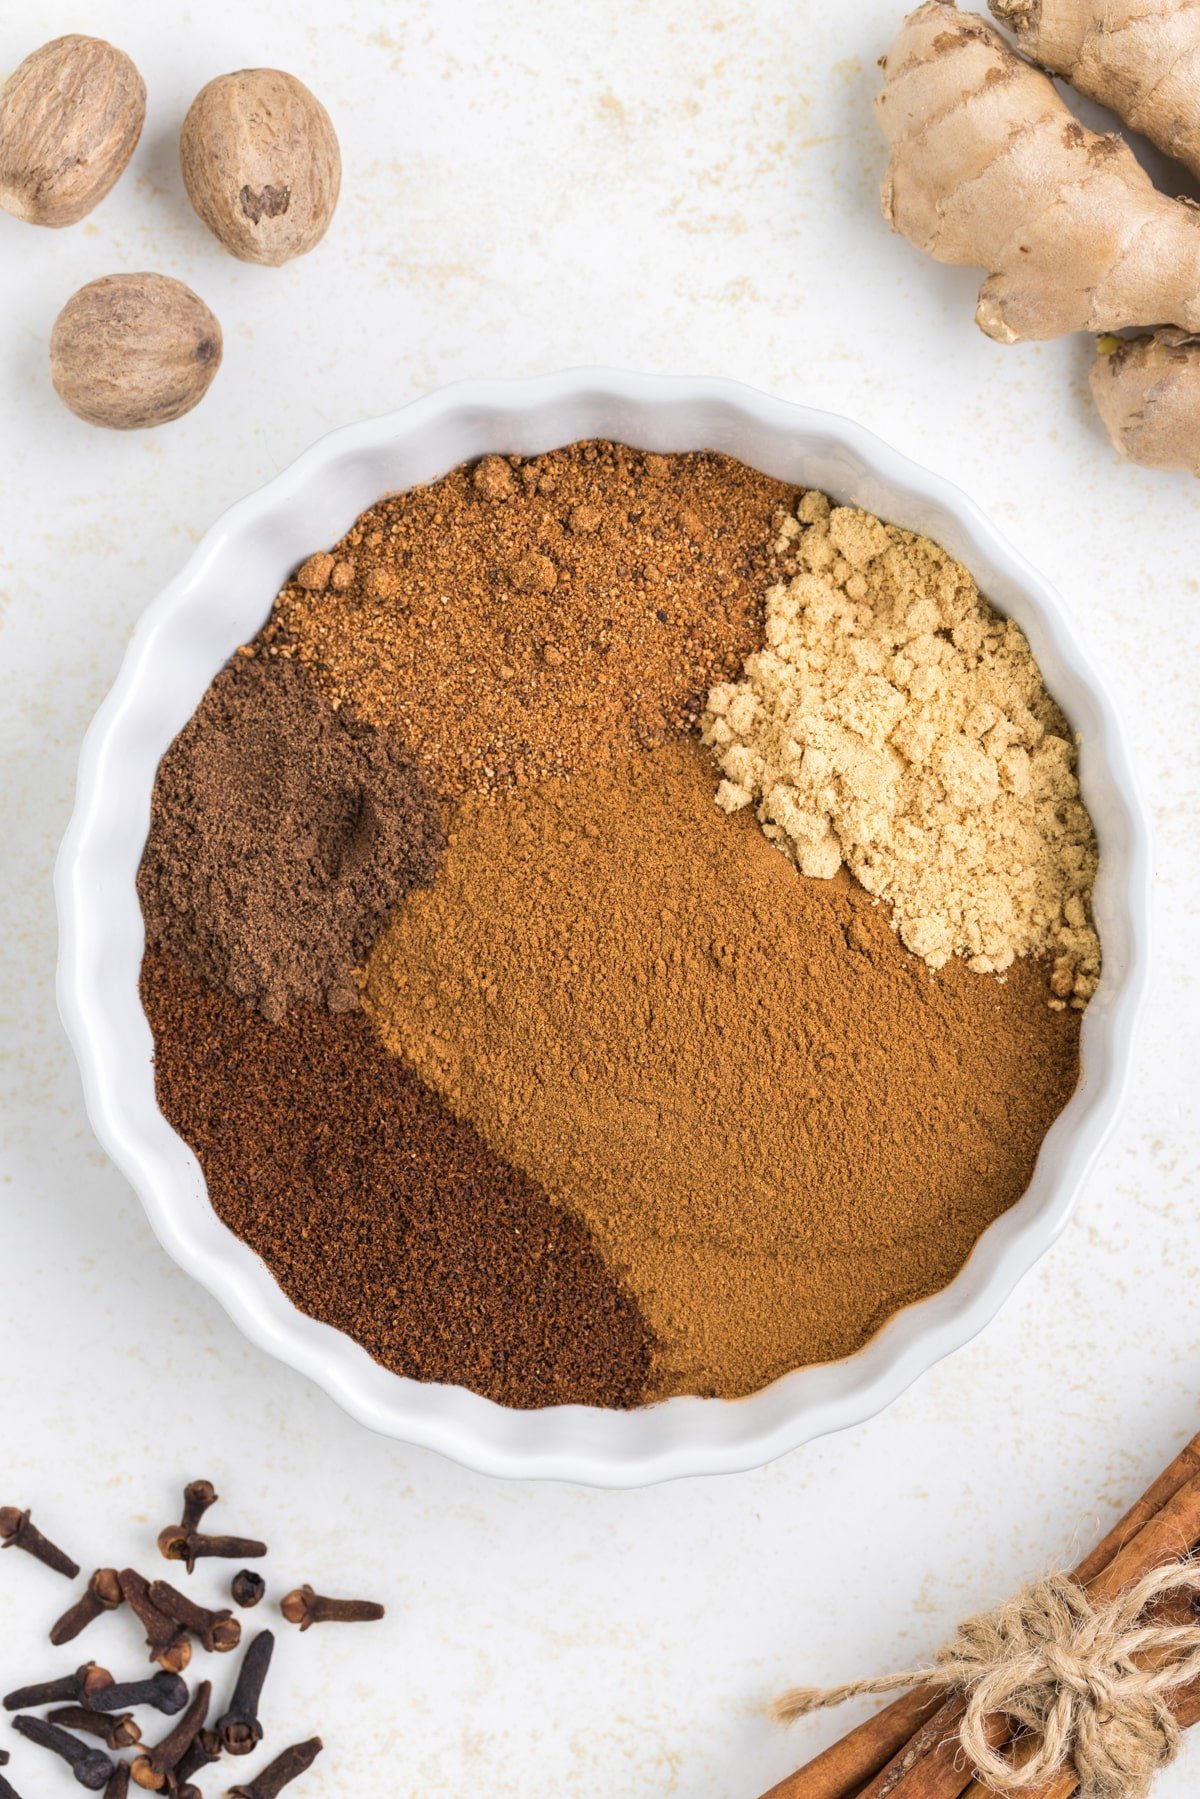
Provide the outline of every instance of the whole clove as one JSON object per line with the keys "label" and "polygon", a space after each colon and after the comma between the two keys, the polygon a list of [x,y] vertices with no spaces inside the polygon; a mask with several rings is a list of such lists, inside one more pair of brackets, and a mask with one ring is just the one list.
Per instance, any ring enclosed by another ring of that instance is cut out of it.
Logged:
{"label": "whole clove", "polygon": [[[197,1531],[204,1515],[219,1497],[212,1483],[206,1480],[196,1480],[184,1487],[181,1521],[177,1524],[165,1527],[159,1534],[157,1546],[166,1559],[186,1560],[186,1540]],[[174,1552],[179,1545],[183,1545],[183,1553]],[[187,1572],[192,1571],[190,1564]]]}
{"label": "whole clove", "polygon": [[149,1599],[154,1606],[196,1637],[208,1652],[225,1653],[237,1648],[241,1638],[241,1626],[228,1609],[213,1611],[199,1605],[165,1581],[155,1580],[149,1585]]}
{"label": "whole clove", "polygon": [[216,1722],[223,1748],[231,1755],[249,1754],[262,1739],[263,1731],[258,1715],[262,1690],[274,1648],[274,1635],[269,1629],[258,1633],[247,1646],[227,1712]]}
{"label": "whole clove", "polygon": [[0,1773],[0,1799],[21,1799],[21,1797],[4,1776]]}
{"label": "whole clove", "polygon": [[88,1662],[69,1675],[19,1688],[5,1696],[3,1703],[5,1710],[16,1711],[51,1703],[66,1702],[92,1705],[100,1692],[113,1684],[111,1673],[94,1662]]}
{"label": "whole clove", "polygon": [[58,1726],[42,1719],[22,1715],[13,1720],[13,1727],[30,1741],[49,1750],[69,1763],[77,1782],[90,1790],[98,1791],[106,1786],[113,1772],[114,1764],[108,1755],[83,1742]]}
{"label": "whole clove", "polygon": [[191,1745],[174,1769],[177,1793],[182,1792],[195,1773],[220,1759],[223,1747],[217,1729],[207,1727],[198,1731]]}
{"label": "whole clove", "polygon": [[189,1702],[189,1689],[180,1675],[169,1670],[159,1670],[156,1674],[136,1682],[113,1683],[91,1696],[92,1708],[99,1711],[120,1711],[140,1705],[147,1705],[166,1715],[173,1715],[183,1710]]}
{"label": "whole clove", "polygon": [[119,1579],[125,1599],[143,1624],[151,1661],[156,1661],[164,1668],[175,1673],[182,1673],[189,1663],[191,1656],[191,1643],[184,1628],[155,1606],[149,1595],[149,1584],[135,1569],[120,1570]]}
{"label": "whole clove", "polygon": [[29,1510],[4,1505],[0,1510],[0,1536],[3,1548],[20,1548],[45,1565],[71,1579],[78,1578],[80,1566],[31,1523]]}
{"label": "whole clove", "polygon": [[134,1746],[141,1741],[141,1729],[130,1713],[103,1712],[78,1705],[69,1705],[48,1713],[49,1721],[69,1730],[100,1738],[110,1750],[117,1751]]}
{"label": "whole clove", "polygon": [[49,1633],[50,1642],[56,1646],[61,1646],[77,1637],[86,1627],[105,1612],[117,1609],[124,1601],[117,1571],[111,1568],[97,1569],[90,1578],[84,1593],[56,1622]]}
{"label": "whole clove", "polygon": [[119,1761],[115,1764],[113,1772],[105,1789],[105,1799],[127,1799],[130,1780],[130,1765],[123,1761]]}
{"label": "whole clove", "polygon": [[212,1536],[194,1532],[183,1535],[173,1526],[171,1531],[160,1533],[159,1547],[166,1559],[184,1562],[190,1575],[197,1560],[206,1558],[253,1559],[264,1556],[268,1553],[267,1545],[259,1540],[230,1536]]}
{"label": "whole clove", "polygon": [[243,1569],[233,1576],[231,1584],[231,1596],[238,1606],[247,1609],[254,1607],[260,1603],[265,1594],[266,1584],[261,1574],[249,1569]]}
{"label": "whole clove", "polygon": [[385,1609],[380,1603],[357,1600],[339,1600],[319,1595],[307,1584],[285,1595],[280,1604],[281,1613],[288,1622],[298,1625],[303,1632],[314,1624],[324,1622],[353,1622],[376,1621],[384,1617]]}
{"label": "whole clove", "polygon": [[288,1748],[250,1783],[229,1789],[229,1799],[276,1799],[276,1795],[287,1785],[310,1767],[322,1750],[323,1744],[319,1736]]}
{"label": "whole clove", "polygon": [[158,1535],[158,1548],[165,1559],[185,1562],[189,1574],[193,1572],[196,1560],[205,1558],[254,1559],[267,1554],[267,1545],[255,1539],[207,1535],[199,1531],[198,1525],[208,1509],[218,1497],[210,1481],[195,1481],[185,1487],[183,1512],[179,1524],[165,1527]]}
{"label": "whole clove", "polygon": [[211,1684],[205,1680],[198,1685],[194,1697],[185,1714],[161,1742],[136,1758],[130,1767],[133,1782],[143,1788],[156,1791],[173,1782],[174,1772],[205,1723],[211,1695]]}

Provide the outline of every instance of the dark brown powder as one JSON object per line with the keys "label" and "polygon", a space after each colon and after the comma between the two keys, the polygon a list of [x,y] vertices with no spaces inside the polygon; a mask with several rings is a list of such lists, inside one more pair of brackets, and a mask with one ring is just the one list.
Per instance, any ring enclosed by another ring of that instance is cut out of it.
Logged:
{"label": "dark brown powder", "polygon": [[268,1024],[226,995],[214,992],[165,957],[151,952],[143,965],[142,997],[155,1037],[157,1093],[161,1110],[197,1153],[217,1214],[262,1257],[295,1305],[356,1339],[383,1366],[416,1379],[460,1383],[508,1406],[527,1407],[572,1403],[628,1408],[644,1395],[653,1341],[635,1303],[602,1261],[582,1224],[553,1205],[535,1183],[507,1165],[383,1049],[362,1014],[338,1017],[296,1004],[282,1023]]}
{"label": "dark brown powder", "polygon": [[495,457],[373,506],[333,550],[310,557],[279,596],[265,639],[310,666],[333,704],[398,730],[441,793],[452,795],[565,774],[694,727],[711,683],[740,673],[742,660],[760,641],[775,517],[795,499],[795,491],[727,457],[711,453],[661,456],[594,441],[528,459]]}
{"label": "dark brown powder", "polygon": [[627,1281],[659,1341],[652,1391],[745,1394],[793,1368],[854,1352],[898,1307],[937,1291],[954,1276],[985,1227],[1026,1190],[1043,1137],[1077,1080],[1079,1016],[1045,1006],[1046,967],[1022,960],[1003,982],[955,962],[935,973],[901,945],[882,906],[844,875],[830,882],[802,877],[746,812],[727,817],[714,803],[715,769],[695,740],[679,740],[621,764],[521,793],[466,797],[453,820],[435,887],[409,896],[368,961],[363,1000],[383,1039],[492,1144],[586,1222],[607,1263]]}
{"label": "dark brown powder", "polygon": [[232,658],[161,762],[156,782],[150,832],[138,882],[149,945],[164,949],[200,977],[256,1004],[266,1018],[278,1018],[294,1002],[326,1004],[336,1012],[358,1004],[353,975],[391,909],[411,886],[430,880],[442,842],[435,801],[392,735],[337,716],[300,665],[249,650]]}

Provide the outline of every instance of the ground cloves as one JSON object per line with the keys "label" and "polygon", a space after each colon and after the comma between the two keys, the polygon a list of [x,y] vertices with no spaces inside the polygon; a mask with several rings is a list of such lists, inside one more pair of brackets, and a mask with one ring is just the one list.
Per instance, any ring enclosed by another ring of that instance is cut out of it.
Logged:
{"label": "ground cloves", "polygon": [[135,1759],[130,1769],[134,1783],[145,1789],[159,1791],[165,1786],[173,1784],[174,1772],[205,1723],[211,1695],[211,1684],[204,1680],[198,1686],[194,1697],[185,1714],[162,1741]]}
{"label": "ground cloves", "polygon": [[229,1799],[274,1799],[283,1788],[309,1768],[323,1749],[323,1742],[318,1736],[288,1748],[250,1783],[229,1789]]}
{"label": "ground cloves", "polygon": [[245,1652],[227,1712],[216,1722],[223,1748],[231,1755],[249,1754],[262,1739],[263,1731],[258,1715],[262,1690],[274,1648],[274,1634],[269,1630],[263,1630],[252,1639]]}
{"label": "ground cloves", "polygon": [[69,1675],[39,1683],[34,1683],[10,1692],[3,1700],[4,1708],[10,1712],[47,1704],[64,1702],[93,1705],[101,1691],[113,1686],[112,1673],[93,1662],[87,1662]]}
{"label": "ground cloves", "polygon": [[305,1584],[286,1595],[280,1603],[280,1610],[285,1619],[305,1631],[314,1624],[324,1622],[353,1622],[376,1621],[385,1617],[385,1608],[379,1603],[360,1600],[340,1600],[316,1594],[310,1585]]}
{"label": "ground cloves", "polygon": [[163,1669],[146,1679],[134,1682],[113,1683],[92,1695],[90,1703],[98,1711],[122,1711],[134,1706],[147,1705],[166,1715],[173,1715],[183,1710],[189,1702],[189,1689],[180,1675],[172,1671]]}
{"label": "ground cloves", "polygon": [[111,1567],[95,1570],[90,1578],[84,1593],[56,1622],[49,1633],[49,1641],[57,1647],[72,1640],[104,1612],[114,1610],[124,1602],[117,1571]]}
{"label": "ground cloves", "polygon": [[191,1644],[186,1632],[178,1623],[155,1606],[149,1595],[149,1584],[135,1569],[123,1569],[118,1577],[127,1602],[143,1624],[151,1661],[157,1661],[164,1669],[181,1674],[191,1659]]}
{"label": "ground cloves", "polygon": [[210,1610],[199,1605],[165,1581],[155,1580],[149,1586],[149,1600],[160,1611],[197,1637],[207,1652],[225,1653],[237,1648],[241,1638],[241,1626],[228,1609]]}
{"label": "ground cloves", "polygon": [[14,1719],[14,1728],[30,1741],[49,1750],[69,1764],[77,1782],[90,1790],[98,1791],[107,1786],[115,1765],[108,1755],[81,1741],[57,1725],[38,1718],[23,1715]]}
{"label": "ground cloves", "polygon": [[116,1751],[134,1746],[141,1741],[141,1729],[130,1713],[105,1712],[77,1705],[69,1705],[48,1713],[48,1720],[63,1728],[94,1736],[104,1741],[108,1749]]}
{"label": "ground cloves", "polygon": [[53,1543],[30,1522],[30,1510],[4,1505],[0,1510],[0,1537],[3,1548],[17,1548],[23,1550],[45,1565],[71,1579],[76,1579],[80,1572],[79,1564]]}

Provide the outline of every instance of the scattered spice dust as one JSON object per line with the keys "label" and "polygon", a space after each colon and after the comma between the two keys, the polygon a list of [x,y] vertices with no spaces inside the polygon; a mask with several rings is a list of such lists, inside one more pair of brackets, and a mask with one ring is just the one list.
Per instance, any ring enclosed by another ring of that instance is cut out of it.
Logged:
{"label": "scattered spice dust", "polygon": [[417,1379],[463,1384],[507,1406],[534,1407],[570,1403],[629,1408],[645,1396],[652,1336],[627,1290],[606,1267],[582,1223],[553,1204],[535,1183],[508,1165],[384,1049],[361,1012],[336,1017],[321,1008],[297,1005],[274,1024],[152,949],[142,965],[142,1000],[156,1040],[155,1072],[159,1107],[197,1154],[218,1216],[262,1257],[287,1295],[305,1312],[347,1333],[388,1369]]}

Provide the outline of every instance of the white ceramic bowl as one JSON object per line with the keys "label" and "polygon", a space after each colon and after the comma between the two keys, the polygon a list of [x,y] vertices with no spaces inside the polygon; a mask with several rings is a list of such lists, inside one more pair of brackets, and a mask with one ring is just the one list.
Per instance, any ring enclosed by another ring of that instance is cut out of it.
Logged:
{"label": "white ceramic bowl", "polygon": [[[1065,1225],[1081,1183],[1111,1127],[1122,1095],[1148,962],[1149,841],[1115,710],[1053,592],[955,487],[906,460],[868,432],[840,417],[784,403],[732,383],[583,371],[524,382],[467,382],[323,439],[276,479],[225,514],[137,625],[119,676],[83,742],[76,808],[55,870],[61,934],[57,996],[81,1068],[88,1111],[100,1141],[137,1190],[162,1246],[216,1296],[248,1337],[316,1382],[364,1424],[492,1473],[620,1486],[758,1465],[814,1437],[869,1417],[982,1327]],[[331,543],[381,494],[432,480],[463,460],[489,452],[535,453],[597,435],[661,452],[716,448],[790,483],[814,486],[935,539],[970,568],[987,597],[1023,625],[1047,681],[1080,736],[1080,777],[1102,850],[1095,905],[1104,950],[1103,980],[1083,1019],[1081,1085],[1045,1140],[1029,1191],[988,1230],[957,1279],[940,1294],[897,1315],[853,1358],[791,1373],[752,1397],[732,1401],[680,1397],[629,1414],[572,1406],[533,1412],[506,1410],[461,1388],[420,1384],[383,1370],[351,1339],[295,1310],[259,1259],[213,1213],[197,1160],[156,1109],[150,1033],[137,996],[144,933],[135,888],[156,765],[228,655],[262,625],[281,581],[308,552]]]}

